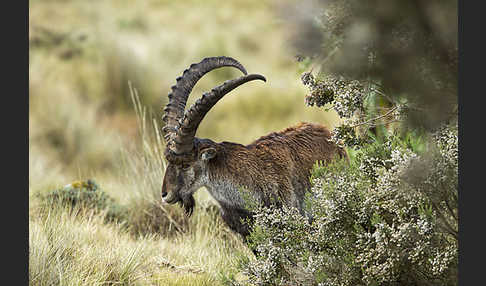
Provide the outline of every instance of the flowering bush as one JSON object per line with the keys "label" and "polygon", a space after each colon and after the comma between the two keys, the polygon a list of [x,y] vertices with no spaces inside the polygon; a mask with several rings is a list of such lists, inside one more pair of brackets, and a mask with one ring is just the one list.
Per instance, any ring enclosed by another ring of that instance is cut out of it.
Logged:
{"label": "flowering bush", "polygon": [[[303,84],[308,87],[310,92],[305,99],[306,104],[310,106],[324,107],[325,110],[333,109],[343,119],[343,123],[334,129],[332,138],[334,142],[342,146],[358,147],[365,143],[370,141],[368,130],[377,126],[388,126],[393,123],[404,121],[409,110],[406,100],[401,100],[393,99],[380,90],[379,86],[370,80],[366,81],[350,80],[343,77],[337,77],[330,75],[322,75],[315,78],[311,72],[304,72],[301,78]],[[360,131],[358,127],[363,127]]]}
{"label": "flowering bush", "polygon": [[[307,198],[305,216],[292,208],[254,208],[255,218],[252,232],[249,238],[250,246],[257,255],[252,259],[243,259],[240,265],[250,285],[457,285],[458,243],[458,151],[457,106],[457,33],[455,21],[445,21],[457,16],[456,1],[384,1],[331,0],[327,1],[299,1],[297,6],[308,10],[295,20],[294,44],[302,53],[302,65],[313,64],[310,72],[304,72],[300,80],[310,90],[305,99],[307,105],[335,111],[342,118],[342,124],[332,131],[332,141],[346,148],[349,158],[328,165],[316,164],[311,175],[312,189]],[[432,17],[432,10],[439,17]]]}
{"label": "flowering bush", "polygon": [[[410,109],[406,121],[410,126],[434,129],[453,114],[457,104],[458,53],[457,30],[457,0],[437,0],[421,1],[399,0],[394,1],[382,0],[359,1],[355,0],[329,0],[323,1],[303,0],[287,5],[288,21],[291,28],[290,39],[303,65],[312,64],[312,69],[320,78],[315,81],[304,73],[305,83],[311,90],[307,103],[322,106],[333,101],[334,108],[342,118],[348,118],[369,95],[382,97],[378,101],[365,103],[370,107],[375,103],[384,108],[382,115],[399,104],[406,103]],[[314,88],[322,85],[327,88]]]}
{"label": "flowering bush", "polygon": [[[250,237],[250,247],[258,254],[255,259],[245,261],[242,267],[252,285],[457,285],[458,240],[457,233],[457,169],[458,163],[457,140],[457,125],[449,125],[437,131],[426,141],[417,136],[402,138],[391,134],[385,142],[364,145],[359,151],[351,152],[349,162],[345,160],[336,162],[329,166],[316,165],[312,175],[312,193],[307,200],[307,211],[313,219],[304,218],[296,209],[257,208],[254,229]],[[420,148],[425,148],[426,152],[419,152]]]}

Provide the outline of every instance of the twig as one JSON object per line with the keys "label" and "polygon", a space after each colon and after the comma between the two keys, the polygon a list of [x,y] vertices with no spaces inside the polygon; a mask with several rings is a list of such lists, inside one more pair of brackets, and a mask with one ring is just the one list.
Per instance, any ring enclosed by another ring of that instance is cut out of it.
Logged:
{"label": "twig", "polygon": [[162,266],[167,267],[171,269],[173,269],[177,272],[186,272],[195,273],[195,274],[204,272],[202,269],[191,266],[178,266],[174,265],[169,261],[167,259],[163,259],[163,258],[158,261]]}
{"label": "twig", "polygon": [[165,208],[164,208],[158,203],[156,203],[156,206],[160,208],[166,215],[169,220],[176,228],[178,230],[183,233],[185,233],[185,232],[184,228],[177,223],[170,215]]}
{"label": "twig", "polygon": [[401,120],[395,119],[393,120],[392,120],[378,124],[373,124],[373,127],[380,125],[385,125],[390,124],[395,122],[399,122]]}
{"label": "twig", "polygon": [[372,87],[371,89],[374,93],[375,92],[389,100],[390,102],[394,102],[394,100],[386,94],[382,92],[377,89]]}
{"label": "twig", "polygon": [[[375,118],[373,118],[364,122],[358,123],[350,127],[353,128],[366,124],[367,124],[373,121],[375,121],[379,119],[383,118],[387,116],[398,108],[398,106],[395,106],[395,107],[389,110],[386,114],[379,116]],[[389,122],[390,123],[394,121]]]}

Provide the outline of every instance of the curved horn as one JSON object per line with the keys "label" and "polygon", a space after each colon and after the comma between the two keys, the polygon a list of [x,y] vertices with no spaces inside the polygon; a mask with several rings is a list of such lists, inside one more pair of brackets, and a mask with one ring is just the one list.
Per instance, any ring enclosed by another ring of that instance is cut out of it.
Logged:
{"label": "curved horn", "polygon": [[239,78],[227,81],[220,85],[214,88],[208,93],[206,93],[191,106],[185,113],[178,131],[178,135],[174,141],[178,146],[178,150],[182,150],[185,152],[191,151],[193,147],[193,140],[198,127],[200,123],[209,110],[225,95],[242,84],[254,80],[261,80],[267,82],[264,76],[257,74],[249,74],[251,75],[246,75]]}
{"label": "curved horn", "polygon": [[232,58],[222,56],[224,57],[212,57],[203,59],[201,62],[195,64],[191,64],[189,68],[185,70],[182,75],[176,79],[177,83],[171,87],[172,91],[168,94],[169,100],[168,104],[164,107],[164,115],[162,119],[166,126],[162,129],[168,148],[172,149],[176,153],[184,153],[177,150],[177,146],[172,146],[172,141],[177,135],[178,122],[182,119],[188,97],[198,80],[208,72],[214,69],[227,66],[231,66],[236,68],[243,72],[246,76],[247,72],[246,69],[236,60]]}

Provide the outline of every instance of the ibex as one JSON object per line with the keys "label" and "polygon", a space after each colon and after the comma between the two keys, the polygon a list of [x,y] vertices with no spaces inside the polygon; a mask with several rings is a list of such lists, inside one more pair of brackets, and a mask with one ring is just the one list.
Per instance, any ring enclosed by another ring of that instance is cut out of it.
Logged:
{"label": "ibex", "polygon": [[[223,219],[231,229],[245,237],[249,234],[250,226],[241,220],[252,219],[252,213],[246,208],[248,196],[264,206],[274,204],[298,208],[302,212],[305,192],[310,189],[310,171],[316,161],[329,162],[337,156],[346,156],[345,151],[330,141],[331,134],[324,126],[308,123],[302,123],[279,132],[267,135],[246,146],[237,143],[225,142],[217,143],[209,139],[200,139],[195,136],[197,128],[207,113],[223,96],[242,84],[254,80],[266,81],[264,76],[257,74],[248,74],[245,68],[235,59],[228,57],[211,57],[189,67],[177,81],[168,95],[169,100],[164,110],[163,120],[165,125],[162,129],[166,143],[165,157],[168,163],[162,185],[162,200],[169,204],[181,203],[188,215],[192,214],[195,203],[193,195],[199,188],[205,187],[213,198],[219,203]],[[227,81],[204,94],[185,112],[185,107],[189,95],[197,81],[205,74],[214,69],[227,66],[239,69],[244,75],[239,78]]]}

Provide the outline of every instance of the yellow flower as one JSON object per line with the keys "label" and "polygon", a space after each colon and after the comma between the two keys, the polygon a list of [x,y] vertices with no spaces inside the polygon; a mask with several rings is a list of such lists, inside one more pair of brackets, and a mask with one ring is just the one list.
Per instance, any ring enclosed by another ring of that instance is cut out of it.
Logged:
{"label": "yellow flower", "polygon": [[65,187],[68,187],[77,188],[77,189],[81,188],[85,186],[85,183],[81,181],[77,180],[79,181],[74,181],[70,184]]}

